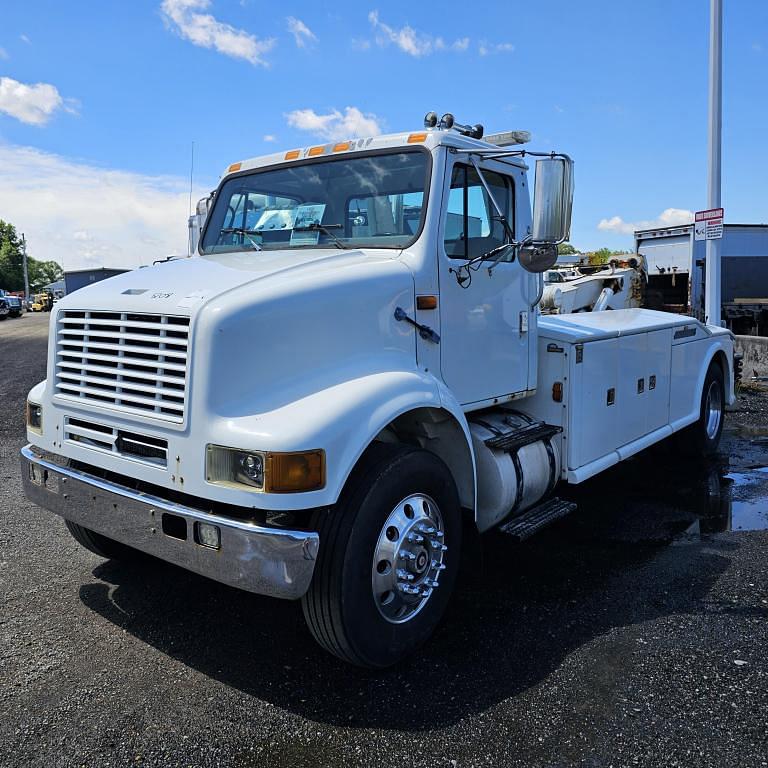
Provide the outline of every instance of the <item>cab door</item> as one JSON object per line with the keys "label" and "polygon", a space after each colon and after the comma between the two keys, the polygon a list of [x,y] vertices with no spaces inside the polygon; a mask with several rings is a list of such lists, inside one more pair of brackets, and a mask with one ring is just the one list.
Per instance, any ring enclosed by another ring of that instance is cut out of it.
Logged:
{"label": "cab door", "polygon": [[[442,378],[461,404],[481,406],[484,402],[522,392],[529,388],[529,339],[535,326],[535,315],[530,308],[530,302],[535,299],[535,283],[511,256],[509,250],[498,263],[491,257],[466,268],[468,260],[486,253],[505,242],[505,230],[476,169],[465,157],[459,156],[447,170],[443,200],[439,246],[440,313],[441,333],[440,351]],[[516,231],[516,183],[522,184],[524,177],[521,170],[509,164],[489,161],[478,165],[491,192],[518,240],[520,236]]]}

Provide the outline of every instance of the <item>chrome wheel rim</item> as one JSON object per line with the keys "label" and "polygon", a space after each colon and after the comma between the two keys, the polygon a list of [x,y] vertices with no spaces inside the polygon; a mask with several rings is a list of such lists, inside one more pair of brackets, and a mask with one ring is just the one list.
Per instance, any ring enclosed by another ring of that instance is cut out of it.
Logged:
{"label": "chrome wheel rim", "polygon": [[705,409],[705,415],[706,431],[707,437],[711,440],[717,436],[722,418],[722,392],[716,381],[712,381],[707,394]]}
{"label": "chrome wheel rim", "polygon": [[390,623],[401,624],[413,619],[426,605],[438,587],[440,574],[446,568],[444,560],[447,547],[444,542],[443,518],[437,505],[432,498],[424,494],[413,494],[400,502],[388,516],[380,532],[374,552],[372,567],[372,586],[374,601],[380,614]]}

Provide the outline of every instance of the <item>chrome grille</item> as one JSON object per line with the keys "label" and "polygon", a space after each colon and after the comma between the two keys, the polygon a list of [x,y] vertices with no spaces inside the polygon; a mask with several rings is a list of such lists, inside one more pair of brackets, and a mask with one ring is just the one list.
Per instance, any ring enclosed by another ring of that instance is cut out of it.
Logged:
{"label": "chrome grille", "polygon": [[181,422],[184,418],[189,317],[122,312],[64,310],[59,315],[57,325],[55,376],[55,394],[81,403],[118,409],[123,412]]}

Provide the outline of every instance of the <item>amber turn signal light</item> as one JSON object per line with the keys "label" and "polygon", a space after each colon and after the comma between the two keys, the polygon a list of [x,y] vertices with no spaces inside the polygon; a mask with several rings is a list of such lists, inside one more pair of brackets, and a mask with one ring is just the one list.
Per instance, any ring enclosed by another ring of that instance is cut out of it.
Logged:
{"label": "amber turn signal light", "polygon": [[319,490],[325,486],[325,454],[322,449],[302,452],[290,453],[272,453],[267,455],[266,492],[279,493],[286,493]]}
{"label": "amber turn signal light", "polygon": [[436,309],[438,305],[438,301],[437,296],[433,295],[422,295],[417,297],[416,302],[418,310],[432,310]]}

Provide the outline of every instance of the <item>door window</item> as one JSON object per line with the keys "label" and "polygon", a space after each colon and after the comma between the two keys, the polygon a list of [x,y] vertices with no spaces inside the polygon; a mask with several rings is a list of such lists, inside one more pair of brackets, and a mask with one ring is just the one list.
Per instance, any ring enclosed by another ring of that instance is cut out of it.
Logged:
{"label": "door window", "polygon": [[[504,243],[506,239],[506,233],[493,204],[475,168],[464,164],[456,164],[453,169],[445,224],[444,245],[448,257],[468,260],[481,255]],[[483,170],[483,176],[495,200],[514,232],[513,185],[509,178],[488,170]],[[504,258],[513,258],[511,250],[509,256]]]}

